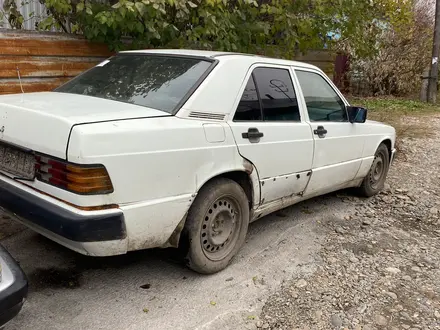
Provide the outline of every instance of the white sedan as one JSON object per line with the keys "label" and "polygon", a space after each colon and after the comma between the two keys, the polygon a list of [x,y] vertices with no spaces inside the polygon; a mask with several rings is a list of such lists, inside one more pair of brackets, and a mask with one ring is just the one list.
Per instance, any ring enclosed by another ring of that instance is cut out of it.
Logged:
{"label": "white sedan", "polygon": [[149,50],[121,52],[51,92],[0,96],[0,206],[16,214],[26,226],[79,253],[95,256],[123,255],[129,251],[158,247],[180,247],[184,252],[188,266],[199,273],[213,273],[224,269],[244,243],[249,223],[267,214],[312,197],[348,187],[356,187],[364,196],[372,196],[382,189],[395,152],[395,129],[387,125],[366,120],[366,109],[351,106],[323,72],[314,66],[297,62],[240,54],[183,50]]}

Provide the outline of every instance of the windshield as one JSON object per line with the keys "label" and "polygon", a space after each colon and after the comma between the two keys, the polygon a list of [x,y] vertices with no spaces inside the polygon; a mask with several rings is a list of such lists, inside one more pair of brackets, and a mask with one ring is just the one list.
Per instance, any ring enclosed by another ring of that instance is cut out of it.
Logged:
{"label": "windshield", "polygon": [[174,114],[179,104],[196,84],[207,72],[212,63],[204,59],[143,54],[120,54],[105,61],[54,90],[58,92],[80,94],[129,103],[152,108]]}

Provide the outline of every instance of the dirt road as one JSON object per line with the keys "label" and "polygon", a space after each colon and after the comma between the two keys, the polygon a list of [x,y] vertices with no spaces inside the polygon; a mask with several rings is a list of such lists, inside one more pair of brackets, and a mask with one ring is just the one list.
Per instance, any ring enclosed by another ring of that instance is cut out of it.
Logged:
{"label": "dirt road", "polygon": [[426,122],[427,129],[433,132],[428,138],[403,141],[402,153],[391,171],[387,188],[383,194],[369,200],[358,199],[345,192],[314,199],[265,218],[251,225],[246,245],[229,268],[214,276],[199,276],[172,261],[170,250],[146,251],[113,258],[88,258],[70,251],[14,223],[4,215],[0,214],[0,234],[5,237],[1,241],[18,260],[30,279],[30,296],[23,310],[7,329],[239,329],[436,329],[440,329],[440,225],[439,220],[440,194],[440,117]]}

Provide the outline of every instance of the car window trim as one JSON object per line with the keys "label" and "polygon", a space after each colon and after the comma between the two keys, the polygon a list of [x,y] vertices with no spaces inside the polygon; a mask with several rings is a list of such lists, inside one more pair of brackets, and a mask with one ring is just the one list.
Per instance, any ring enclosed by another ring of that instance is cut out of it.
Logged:
{"label": "car window trim", "polygon": [[[250,77],[252,78],[256,91],[259,104],[260,109],[260,113],[261,119],[258,121],[264,122],[264,118],[263,105],[260,95],[259,89],[256,81],[255,74],[254,75],[255,68],[252,72]],[[240,97],[240,101],[241,103],[241,99]]]}
{"label": "car window trim", "polygon": [[[298,81],[299,88],[301,89],[301,94],[303,101],[303,103],[307,112],[309,122],[312,123],[345,123],[349,122],[348,119],[348,115],[347,108],[349,105],[349,103],[338,89],[326,74],[317,70],[309,68],[298,67],[292,66],[293,70]],[[346,121],[312,121],[308,113],[307,104],[305,100],[305,97],[302,90],[299,79],[296,74],[297,71],[301,71],[311,73],[313,73],[318,75],[324,79],[330,87],[342,101],[345,107],[345,111],[347,119]]]}
{"label": "car window trim", "polygon": [[[244,88],[239,95],[238,103],[236,103],[235,110],[232,117],[232,121],[241,123],[245,122],[254,123],[285,123],[283,122],[292,123],[299,123],[303,122],[303,117],[301,111],[299,107],[299,101],[295,83],[295,77],[293,76],[289,65],[284,65],[265,63],[255,63],[249,68],[248,72],[252,71],[248,78],[247,73],[244,82]],[[295,95],[295,97],[298,103],[298,109],[300,117],[300,121],[288,120],[264,120],[264,109],[258,88],[256,78],[255,80],[254,72],[256,68],[278,69],[287,71],[291,80]],[[251,77],[253,78],[254,84],[256,88],[257,96],[259,101],[261,114],[261,120],[235,120],[234,118],[239,104],[243,95],[245,89],[248,82]]]}
{"label": "car window trim", "polygon": [[[135,55],[160,57],[177,58],[195,59],[211,63],[210,65],[183,97],[170,112],[165,111],[161,109],[158,109],[135,104],[134,105],[141,107],[154,109],[168,114],[174,116],[184,105],[214,69],[219,62],[219,60],[212,58],[201,56],[192,55],[176,54],[169,54],[163,53],[157,54],[153,53],[131,52],[129,53],[119,52],[116,54],[106,59],[109,61],[117,55],[126,56],[131,56]],[[67,84],[73,79],[78,78],[86,73],[96,67],[96,65],[83,72],[59,86],[52,90],[54,92],[58,92],[57,89],[62,87]],[[111,101],[119,102],[127,104],[128,103],[116,100]]]}

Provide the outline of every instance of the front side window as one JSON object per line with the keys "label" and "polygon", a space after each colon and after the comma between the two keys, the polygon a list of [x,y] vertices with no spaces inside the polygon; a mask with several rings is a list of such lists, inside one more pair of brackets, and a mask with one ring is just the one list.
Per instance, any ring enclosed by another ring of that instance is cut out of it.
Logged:
{"label": "front side window", "polygon": [[173,114],[178,105],[206,72],[212,63],[202,59],[144,54],[119,54],[54,90],[58,92],[87,95],[112,100],[143,106],[160,110]]}
{"label": "front side window", "polygon": [[298,78],[305,100],[309,117],[311,121],[333,121],[338,122],[347,121],[347,116],[345,104],[339,96],[326,80],[320,75],[316,73],[304,71],[296,70],[296,74]]}
{"label": "front side window", "polygon": [[289,70],[274,68],[256,68],[249,79],[238,106],[234,118],[237,121],[254,121],[258,120],[271,121],[300,121],[300,116],[298,104],[292,81],[290,75]]}

